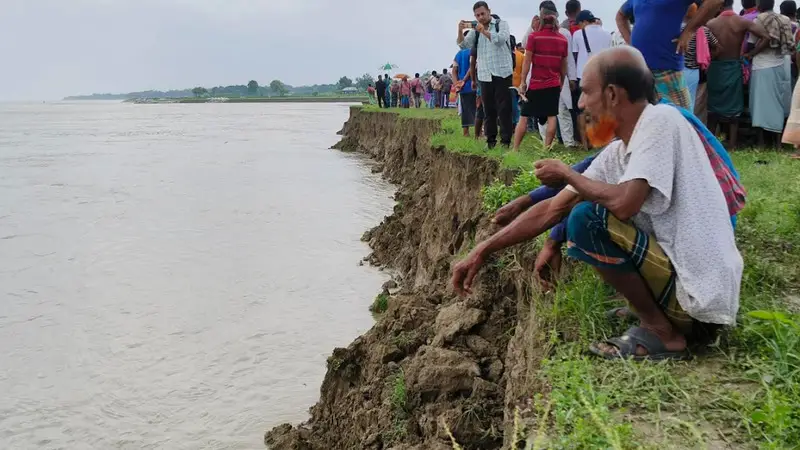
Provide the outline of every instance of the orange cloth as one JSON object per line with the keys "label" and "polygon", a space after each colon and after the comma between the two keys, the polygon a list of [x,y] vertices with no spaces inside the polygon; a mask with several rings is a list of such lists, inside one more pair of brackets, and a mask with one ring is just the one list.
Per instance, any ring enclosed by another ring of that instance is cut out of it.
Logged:
{"label": "orange cloth", "polygon": [[520,86],[522,79],[522,72],[524,61],[524,53],[518,50],[514,50],[514,56],[516,60],[516,66],[513,73],[512,84],[513,87],[517,87]]}

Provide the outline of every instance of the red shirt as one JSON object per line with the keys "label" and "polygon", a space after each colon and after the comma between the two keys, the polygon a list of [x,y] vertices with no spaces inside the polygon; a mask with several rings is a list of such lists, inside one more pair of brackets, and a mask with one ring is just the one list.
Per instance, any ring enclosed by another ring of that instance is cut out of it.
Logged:
{"label": "red shirt", "polygon": [[532,67],[528,89],[535,90],[549,88],[560,88],[562,85],[561,76],[563,60],[568,57],[568,41],[558,30],[549,27],[532,33],[528,38],[526,51],[532,53]]}

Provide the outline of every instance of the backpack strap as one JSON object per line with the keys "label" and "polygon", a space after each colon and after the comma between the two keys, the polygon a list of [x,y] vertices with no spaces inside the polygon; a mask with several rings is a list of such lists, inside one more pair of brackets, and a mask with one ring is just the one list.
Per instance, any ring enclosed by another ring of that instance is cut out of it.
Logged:
{"label": "backpack strap", "polygon": [[581,30],[583,38],[587,52],[587,55],[590,55],[592,51],[588,40],[585,28]]}

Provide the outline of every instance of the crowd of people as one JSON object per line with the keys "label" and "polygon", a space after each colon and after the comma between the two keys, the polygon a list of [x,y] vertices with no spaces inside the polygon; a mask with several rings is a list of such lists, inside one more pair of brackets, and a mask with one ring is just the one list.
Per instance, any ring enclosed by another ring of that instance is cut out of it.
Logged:
{"label": "crowd of people", "polygon": [[618,34],[606,32],[601,22],[575,0],[567,1],[565,21],[561,22],[554,2],[542,1],[524,41],[517,46],[506,23],[481,0],[473,6],[475,21],[460,21],[456,43],[461,47],[454,64],[463,128],[480,127],[472,111],[482,106],[487,147],[504,146],[518,148],[531,123],[537,124],[546,144],[551,145],[559,134],[566,145],[581,143],[597,151],[572,168],[555,158],[535,162],[535,174],[543,186],[501,207],[492,220],[500,228],[453,267],[452,284],[457,294],[470,294],[482,266],[493,253],[551,231],[533,267],[537,277],[550,289],[548,274],[558,274],[564,243],[570,257],[594,267],[602,279],[626,299],[628,305],[608,311],[608,319],[638,322],[621,336],[591,345],[590,352],[605,359],[683,359],[689,356],[689,345],[711,339],[720,327],[736,323],[743,264],[734,236],[738,213],[745,207],[746,195],[733,162],[716,133],[718,123],[731,124],[728,146],[735,147],[737,125],[746,115],[765,140],[800,145],[800,95],[796,91],[791,106],[792,86],[796,81],[796,4],[788,0],[774,13],[774,0],[743,1],[745,11],[734,13],[732,0],[704,0],[698,7],[693,0],[626,0],[616,18]]}
{"label": "crowd of people", "polygon": [[[473,128],[475,137],[485,137],[490,149],[498,144],[517,150],[527,133],[537,129],[548,147],[558,140],[568,147],[593,147],[586,135],[585,117],[579,104],[583,71],[590,57],[609,48],[630,44],[642,53],[655,79],[657,97],[692,111],[717,134],[723,133],[730,148],[739,147],[739,124],[747,124],[757,132],[758,144],[779,146],[790,114],[792,91],[798,77],[798,30],[796,2],[789,0],[780,4],[780,13],[774,12],[774,0],[742,0],[743,10],[735,14],[732,0],[715,0],[698,7],[693,0],[659,1],[654,5],[638,0],[625,1],[617,14],[615,30],[611,31],[590,11],[583,10],[579,0],[568,0],[562,22],[553,1],[543,1],[520,42],[511,33],[508,23],[485,7],[475,9],[476,20],[459,22],[457,40],[460,50],[454,58],[450,71],[434,72],[425,77],[390,79],[388,75],[379,77],[374,89],[379,105],[387,107],[458,107],[465,135]],[[479,20],[480,9],[486,16]]]}
{"label": "crowd of people", "polygon": [[403,74],[390,78],[388,74],[379,75],[376,82],[368,88],[370,103],[376,104],[381,108],[390,108],[394,107],[407,108],[419,108],[424,106],[430,108],[449,108],[456,103],[453,98],[453,89],[454,81],[446,68],[439,74],[435,70],[425,77],[421,77],[419,73],[415,74],[413,80]]}

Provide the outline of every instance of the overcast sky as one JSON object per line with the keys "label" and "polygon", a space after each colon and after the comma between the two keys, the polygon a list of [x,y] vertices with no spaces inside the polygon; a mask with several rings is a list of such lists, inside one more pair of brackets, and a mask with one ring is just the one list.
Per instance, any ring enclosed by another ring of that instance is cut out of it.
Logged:
{"label": "overcast sky", "polygon": [[[356,76],[366,72],[376,74],[379,66],[388,61],[398,65],[402,72],[423,72],[448,66],[457,50],[455,43],[458,19],[472,19],[472,1],[404,0],[400,1],[334,0],[0,0],[0,100],[45,100],[80,94],[238,84],[254,79],[263,85],[276,78],[293,85],[335,82],[341,75]],[[513,0],[489,0],[492,11],[510,22],[513,34],[521,36],[535,14],[539,1]],[[602,19],[608,31],[615,30],[614,15],[623,0],[583,0],[583,7]],[[562,18],[565,0],[555,0]]]}

